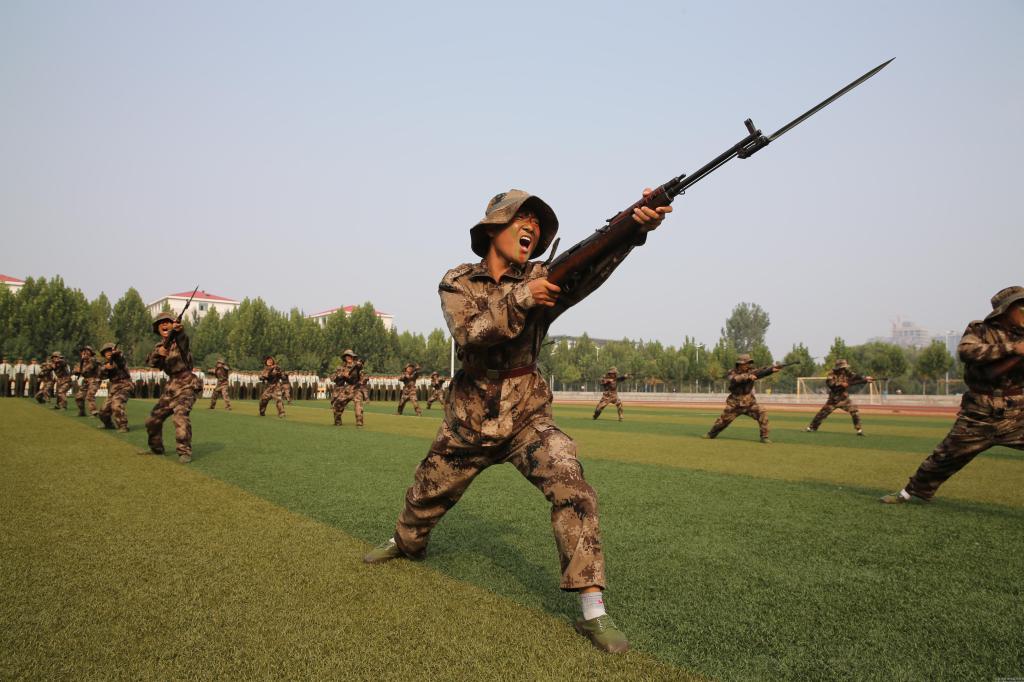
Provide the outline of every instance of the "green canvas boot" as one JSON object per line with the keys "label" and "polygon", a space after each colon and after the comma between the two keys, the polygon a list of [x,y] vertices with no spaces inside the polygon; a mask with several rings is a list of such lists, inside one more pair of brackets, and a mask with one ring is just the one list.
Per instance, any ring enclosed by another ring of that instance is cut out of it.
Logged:
{"label": "green canvas boot", "polygon": [[392,537],[388,540],[372,550],[363,557],[363,562],[369,564],[379,564],[394,559],[404,557],[404,555],[395,542]]}
{"label": "green canvas boot", "polygon": [[590,640],[595,647],[609,653],[623,653],[629,650],[629,645],[627,637],[614,623],[609,615],[605,614],[589,620],[577,619],[575,626],[577,632]]}
{"label": "green canvas boot", "polygon": [[924,504],[930,501],[913,495],[910,495],[909,499],[904,497],[900,494],[901,490],[893,493],[885,495],[879,499],[880,502],[886,504]]}

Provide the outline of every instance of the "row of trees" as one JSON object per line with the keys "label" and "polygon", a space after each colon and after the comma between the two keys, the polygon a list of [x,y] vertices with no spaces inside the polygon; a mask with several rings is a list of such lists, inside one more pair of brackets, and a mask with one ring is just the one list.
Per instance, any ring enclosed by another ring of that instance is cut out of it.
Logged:
{"label": "row of trees", "polygon": [[[185,321],[197,363],[210,368],[221,355],[236,369],[258,370],[265,355],[272,354],[288,369],[326,373],[339,364],[341,351],[350,347],[362,356],[371,372],[397,374],[406,362],[418,362],[426,371],[448,372],[451,340],[443,329],[435,329],[426,335],[385,329],[371,302],[358,307],[348,317],[340,309],[321,325],[294,308],[287,313],[274,309],[259,298],[244,300],[236,310],[223,316],[212,310],[200,320],[187,315]],[[678,347],[651,341],[623,339],[598,346],[589,336],[547,342],[538,363],[557,389],[593,387],[611,365],[632,376],[628,387],[634,390],[663,391],[724,391],[726,375],[740,353],[750,353],[758,367],[775,361],[764,340],[771,318],[758,304],[740,303],[730,313],[717,343],[709,349],[689,336]],[[138,292],[131,287],[113,306],[104,293],[90,302],[80,290],[67,287],[60,277],[48,280],[29,278],[18,294],[0,288],[0,352],[10,358],[42,358],[54,349],[68,354],[88,343],[95,348],[108,341],[118,342],[133,365],[141,365],[156,342],[148,311]],[[879,342],[850,346],[837,337],[826,357],[817,362],[803,344],[796,344],[780,361],[798,363],[763,381],[763,388],[793,393],[799,376],[821,376],[841,357],[848,359],[856,371],[886,380],[889,391],[936,392],[947,371],[959,376],[961,370],[940,342],[919,351]]]}

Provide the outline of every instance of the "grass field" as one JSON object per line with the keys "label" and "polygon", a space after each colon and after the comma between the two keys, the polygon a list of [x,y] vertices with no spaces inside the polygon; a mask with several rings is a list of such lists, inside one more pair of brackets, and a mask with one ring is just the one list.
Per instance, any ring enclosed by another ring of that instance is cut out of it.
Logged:
{"label": "grass field", "polygon": [[[257,417],[254,403],[237,403],[235,412],[194,410],[194,463],[134,454],[145,444],[146,401],[130,402],[131,434],[95,430],[95,423],[17,399],[0,401],[0,543],[0,678],[236,679],[241,678],[434,679],[989,679],[1024,675],[1024,455],[999,447],[979,457],[946,485],[932,505],[889,507],[876,502],[878,495],[898,489],[947,430],[952,418],[867,416],[867,438],[856,438],[845,415],[834,415],[816,435],[801,432],[811,414],[772,414],[774,446],[759,444],[754,422],[743,417],[714,442],[699,439],[717,412],[627,406],[626,422],[590,420],[590,406],[556,406],[556,420],[577,441],[588,479],[598,492],[610,584],[606,594],[610,612],[632,640],[633,652],[619,657],[600,654],[572,631],[577,599],[558,590],[557,560],[544,498],[509,466],[486,471],[435,531],[428,560],[364,567],[360,555],[390,535],[412,473],[437,428],[440,415],[394,417],[392,405],[370,404],[365,429],[333,428],[326,404],[291,405],[287,420]],[[171,424],[164,435],[173,452]]]}

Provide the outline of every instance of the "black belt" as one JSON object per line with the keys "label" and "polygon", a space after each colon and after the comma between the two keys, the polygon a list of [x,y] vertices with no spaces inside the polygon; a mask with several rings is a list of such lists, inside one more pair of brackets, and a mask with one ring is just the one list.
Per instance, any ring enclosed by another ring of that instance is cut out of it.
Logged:
{"label": "black belt", "polygon": [[977,389],[969,389],[973,392],[978,394],[996,398],[1005,397],[1015,397],[1024,395],[1024,388],[1019,388],[985,390]]}
{"label": "black belt", "polygon": [[463,368],[471,377],[478,379],[487,379],[493,381],[501,381],[507,379],[526,375],[534,373],[537,369],[536,363],[517,368],[500,370],[494,369],[475,370]]}

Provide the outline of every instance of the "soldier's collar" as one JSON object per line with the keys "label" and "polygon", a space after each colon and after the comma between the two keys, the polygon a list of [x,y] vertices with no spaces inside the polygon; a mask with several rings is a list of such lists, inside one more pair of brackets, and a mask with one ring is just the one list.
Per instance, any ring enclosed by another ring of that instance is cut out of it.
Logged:
{"label": "soldier's collar", "polygon": [[[482,260],[472,268],[468,275],[469,279],[488,279],[493,281],[485,261]],[[526,277],[525,267],[516,263],[511,263],[507,271],[502,275],[502,279],[508,278],[514,280],[521,281]]]}

